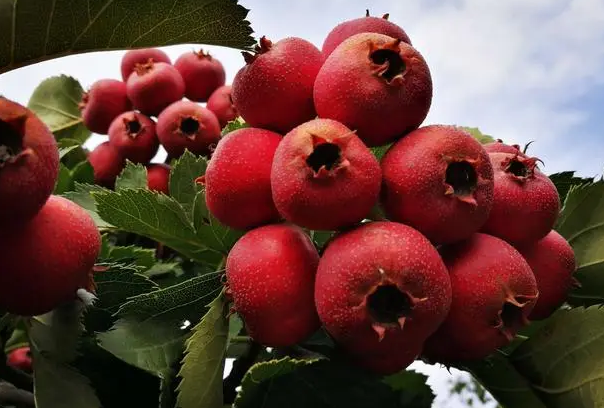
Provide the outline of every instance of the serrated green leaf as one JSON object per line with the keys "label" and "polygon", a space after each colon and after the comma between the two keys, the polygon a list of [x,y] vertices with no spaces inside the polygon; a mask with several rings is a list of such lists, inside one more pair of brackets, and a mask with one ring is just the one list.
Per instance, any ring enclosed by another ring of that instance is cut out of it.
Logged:
{"label": "serrated green leaf", "polygon": [[228,122],[222,130],[222,136],[224,136],[229,133],[239,129],[250,127],[241,117],[240,117]]}
{"label": "serrated green leaf", "polygon": [[71,171],[61,163],[59,166],[59,172],[56,184],[55,183],[54,194],[60,195],[66,192],[73,190],[74,183],[72,177]]}
{"label": "serrated green leaf", "polygon": [[74,183],[89,184],[94,184],[94,170],[91,164],[87,161],[83,161],[75,165],[72,170],[72,178]]}
{"label": "serrated green leaf", "polygon": [[202,186],[194,181],[199,177],[205,174],[207,163],[205,158],[196,156],[187,150],[179,159],[175,161],[172,167],[169,185],[170,195],[182,205],[188,215],[191,215],[192,210],[196,196],[201,191]]}
{"label": "serrated green leaf", "polygon": [[[35,112],[54,134],[57,140],[67,138],[79,141],[81,143],[87,140],[91,133],[83,124],[78,104],[81,100],[83,89],[77,80],[68,76],[62,75],[48,78],[39,84],[32,94],[28,103],[28,108]],[[37,1],[36,5],[41,6],[42,2]],[[2,60],[2,53],[0,50],[0,61]],[[1,21],[6,16],[0,16]],[[1,61],[0,66],[4,65]],[[8,28],[10,25],[3,27]],[[32,7],[34,3],[30,3]],[[32,27],[36,25],[28,25]]]}
{"label": "serrated green leaf", "polygon": [[59,146],[59,158],[62,160],[66,155],[70,153],[81,146],[77,145],[76,143],[75,145],[71,145],[66,147],[63,147]]}
{"label": "serrated green leaf", "polygon": [[[231,340],[235,337],[239,335],[244,326],[244,324],[240,316],[236,313],[232,313],[229,318],[228,341],[229,345]],[[228,343],[227,346],[228,348]]]}
{"label": "serrated green leaf", "polygon": [[427,383],[428,376],[411,370],[407,370],[384,378],[384,382],[387,384],[400,395],[400,408],[431,408],[434,400],[435,396],[431,388]]}
{"label": "serrated green leaf", "polygon": [[227,255],[234,243],[246,232],[232,229],[220,223],[208,210],[205,203],[205,191],[200,191],[197,196],[194,203],[193,216],[193,222],[198,239],[202,240],[208,247],[220,252]]}
{"label": "serrated green leaf", "polygon": [[[6,39],[0,44],[0,74],[19,67],[66,55],[94,51],[100,51],[194,43],[223,46],[243,49],[253,45],[252,30],[246,18],[248,11],[234,0],[192,0],[177,2],[162,0],[151,0],[143,2],[134,2],[126,0],[116,0],[105,2],[75,2],[67,0],[52,1],[39,0],[22,3],[0,2],[0,38]],[[32,24],[32,17],[36,17],[36,24]]]}
{"label": "serrated green leaf", "polygon": [[143,189],[147,188],[147,169],[141,164],[137,164],[130,162],[132,161],[127,160],[126,166],[118,177],[116,181],[115,190],[118,191],[125,189]]}
{"label": "serrated green leaf", "polygon": [[485,144],[490,143],[495,141],[495,140],[491,135],[483,134],[477,127],[457,126],[460,128],[464,130],[474,137],[476,139],[482,144]]}
{"label": "serrated green leaf", "polygon": [[97,211],[97,206],[94,197],[92,196],[92,192],[96,192],[109,191],[97,185],[87,184],[75,183],[74,191],[70,191],[63,194],[64,197],[74,202],[86,210],[93,219],[96,225],[100,229],[105,229],[112,228],[112,225],[100,217]]}
{"label": "serrated green leaf", "polygon": [[573,171],[566,171],[564,172],[556,173],[549,175],[549,177],[556,187],[558,191],[561,203],[564,203],[569,191],[572,186],[583,184],[592,183],[594,179],[582,178],[574,176],[575,172]]}
{"label": "serrated green leaf", "polygon": [[186,349],[181,369],[178,375],[181,379],[177,389],[178,394],[177,401],[177,408],[210,408],[220,406],[223,401],[222,381],[227,344],[228,324],[226,316],[228,312],[228,306],[222,294],[213,300],[207,313],[193,329],[193,333],[186,343]]}
{"label": "serrated green leaf", "polygon": [[72,149],[61,158],[61,162],[66,165],[70,169],[74,169],[74,167],[80,163],[87,161],[87,154],[80,141],[75,139],[63,138],[58,141],[58,145],[60,149]]}
{"label": "serrated green leaf", "polygon": [[156,262],[151,268],[144,272],[145,276],[152,278],[163,275],[170,274],[174,274],[179,275],[183,273],[182,268],[178,262]]}
{"label": "serrated green leaf", "polygon": [[190,328],[182,326],[186,322],[196,322],[204,315],[211,300],[219,293],[222,286],[219,273],[192,279],[174,286],[134,297],[120,307],[117,315],[119,319],[111,330],[98,336],[99,342],[102,347],[123,360],[138,367],[153,373],[162,373],[179,360],[183,350],[184,343],[190,332]]}
{"label": "serrated green leaf", "polygon": [[102,244],[101,251],[98,258],[98,262],[113,263],[119,263],[126,264],[133,263],[141,269],[137,272],[143,272],[151,268],[156,264],[155,251],[154,249],[144,248],[132,245],[133,246],[114,246],[109,243],[107,235],[102,236]]}

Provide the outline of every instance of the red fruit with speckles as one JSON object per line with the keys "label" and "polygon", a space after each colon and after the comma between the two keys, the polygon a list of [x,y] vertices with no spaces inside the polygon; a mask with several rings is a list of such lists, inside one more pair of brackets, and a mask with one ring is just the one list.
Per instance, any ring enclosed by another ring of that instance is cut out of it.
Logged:
{"label": "red fruit with speckles", "polygon": [[576,262],[574,252],[569,243],[557,232],[553,230],[545,237],[533,244],[518,248],[518,250],[526,260],[534,273],[539,291],[539,297],[534,308],[529,316],[530,320],[539,320],[547,318],[559,308],[565,301],[575,282],[573,275],[576,269]]}
{"label": "red fruit with speckles", "polygon": [[521,149],[520,151],[520,146],[516,144],[512,145],[505,144],[501,139],[498,139],[494,142],[488,143],[483,145],[484,149],[489,153],[508,153],[515,154],[517,153],[522,154]]}
{"label": "red fruit with speckles", "polygon": [[[437,251],[423,235],[411,227],[396,222],[370,222],[343,233],[332,240],[326,248],[319,263],[315,286],[315,300],[318,313],[325,328],[334,339],[367,367],[385,374],[402,370],[411,363],[420,351],[422,342],[435,331],[446,317],[451,303],[451,286],[446,268]],[[386,361],[388,355],[392,360]]]}
{"label": "red fruit with speckles", "polygon": [[81,111],[82,120],[85,126],[91,131],[100,134],[107,134],[112,121],[119,115],[131,109],[132,105],[127,95],[126,85],[124,82],[112,79],[103,79],[95,82],[87,92],[83,93],[79,107]]}
{"label": "red fruit with speckles", "polygon": [[33,367],[30,347],[20,347],[10,352],[7,357],[6,362],[7,366],[16,368],[27,373],[31,373]]}
{"label": "red fruit with speckles", "polygon": [[148,63],[151,59],[155,62],[161,62],[171,64],[171,60],[167,54],[161,50],[153,48],[145,48],[141,49],[130,50],[125,53],[121,61],[121,73],[123,81],[126,82],[133,71],[134,71],[137,64],[143,64]]}
{"label": "red fruit with speckles", "polygon": [[393,38],[400,39],[401,41],[410,45],[412,44],[410,39],[404,30],[399,26],[389,21],[389,15],[387,14],[380,18],[369,15],[368,9],[366,15],[367,16],[346,21],[339,24],[329,33],[324,41],[322,48],[323,55],[327,58],[337,46],[350,37],[357,34],[364,33],[377,33],[389,36]]}
{"label": "red fruit with speckles", "polygon": [[58,177],[59,167],[59,155],[55,138],[47,126],[29,109],[4,97],[0,97],[0,230],[8,223],[19,223],[31,219],[42,207],[52,192]]}
{"label": "red fruit with speckles", "polygon": [[252,230],[237,241],[229,253],[226,263],[226,272],[228,291],[232,297],[236,311],[242,318],[250,336],[263,345],[273,347],[284,347],[291,346],[305,339],[321,327],[315,308],[313,296],[315,277],[319,256],[309,237],[298,227],[285,224],[274,224]]}
{"label": "red fruit with speckles", "polygon": [[246,64],[235,76],[232,87],[232,99],[239,113],[250,126],[269,129],[284,134],[297,126],[317,116],[313,102],[313,84],[323,62],[322,54],[313,44],[300,38],[290,37],[274,43],[262,36],[254,54],[244,53]]}
{"label": "red fruit with speckles", "polygon": [[381,172],[379,163],[373,154],[351,130],[339,122],[327,119],[314,119],[295,128],[285,136],[275,152],[271,173],[271,183],[273,199],[279,212],[285,219],[302,227],[317,230],[335,230],[353,225],[363,220],[377,202],[381,183]]}
{"label": "red fruit with speckles", "polygon": [[489,157],[478,141],[462,129],[454,126],[430,125],[414,131],[395,143],[387,152],[381,162],[383,177],[381,202],[389,219],[403,223],[414,227],[435,243],[450,243],[468,238],[480,229],[487,219],[493,202],[493,171]]}
{"label": "red fruit with speckles", "polygon": [[27,223],[8,228],[3,228],[0,232],[0,255],[3,265],[3,271],[0,275],[0,309],[17,315],[32,316],[46,313],[62,304],[76,299],[76,293],[79,288],[84,288],[89,279],[101,246],[101,238],[95,223],[85,210],[67,199],[57,196],[51,196],[37,215]]}
{"label": "red fruit with speckles", "polygon": [[494,172],[494,202],[488,219],[482,229],[485,233],[499,237],[515,245],[525,245],[536,242],[547,235],[552,229],[558,217],[560,206],[560,199],[556,188],[552,181],[536,167],[538,158],[532,158],[517,154],[499,153],[489,153]]}
{"label": "red fruit with speckles", "polygon": [[149,190],[163,193],[169,196],[169,183],[171,168],[169,165],[161,163],[154,163],[147,166],[147,183]]}
{"label": "red fruit with speckles", "polygon": [[182,100],[174,103],[167,108],[159,115],[157,123],[157,132],[160,142],[168,153],[170,157],[176,158],[181,156],[186,149],[197,155],[209,155],[212,150],[220,139],[221,135],[221,128],[217,118],[211,111],[194,102]]}
{"label": "red fruit with speckles", "polygon": [[94,172],[94,183],[109,188],[113,188],[117,178],[124,168],[126,164],[126,160],[116,148],[108,142],[103,142],[91,151],[88,156],[88,160],[93,168]]}
{"label": "red fruit with speckles", "polygon": [[226,74],[223,66],[220,61],[216,59],[209,54],[200,50],[197,52],[188,52],[182,55],[175,61],[174,66],[180,73],[185,83],[185,96],[192,101],[201,102],[206,102],[210,96],[216,89],[225,84]]}
{"label": "red fruit with speckles", "polygon": [[156,126],[154,121],[145,115],[137,112],[126,112],[116,118],[112,123],[109,130],[109,142],[120,152],[122,156],[134,163],[141,163],[146,164],[155,156],[159,148],[159,141],[156,134]]}
{"label": "red fruit with speckles", "polygon": [[429,360],[442,363],[463,360],[481,359],[511,342],[518,330],[528,323],[528,317],[537,300],[538,294],[537,284],[531,269],[520,253],[503,240],[485,234],[477,233],[468,240],[441,248],[441,254],[450,274],[453,295],[451,308],[445,321],[436,332],[429,338],[424,347],[424,354]]}
{"label": "red fruit with speckles", "polygon": [[218,119],[222,129],[229,122],[235,119],[239,116],[237,110],[234,105],[231,94],[232,89],[230,85],[225,85],[220,87],[214,91],[208,100],[206,107],[214,113]]}
{"label": "red fruit with speckles", "polygon": [[271,167],[276,149],[282,139],[281,135],[270,131],[256,128],[243,128],[229,133],[219,142],[208,164],[204,179],[206,191],[206,203],[209,210],[220,222],[232,228],[239,229],[246,229],[281,219],[272,198],[271,185]]}
{"label": "red fruit with speckles", "polygon": [[353,36],[342,42],[327,59],[318,73],[314,87],[314,102],[319,117],[334,119],[357,131],[358,136],[369,146],[380,146],[394,141],[420,126],[428,113],[432,98],[432,81],[430,71],[424,59],[416,49],[398,39],[375,33],[362,33]]}
{"label": "red fruit with speckles", "polygon": [[173,66],[167,63],[150,61],[152,62],[136,65],[134,71],[129,77],[126,84],[128,96],[135,108],[139,110],[143,113],[150,116],[157,116],[167,107],[171,104],[182,99],[185,92],[185,83],[179,71]]}

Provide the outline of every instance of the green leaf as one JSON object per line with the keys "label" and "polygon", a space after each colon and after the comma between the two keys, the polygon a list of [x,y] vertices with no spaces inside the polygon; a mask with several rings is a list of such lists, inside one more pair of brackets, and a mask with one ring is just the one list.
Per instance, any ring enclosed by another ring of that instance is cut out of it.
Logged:
{"label": "green leaf", "polygon": [[116,263],[120,263],[124,264],[133,263],[140,267],[140,272],[143,272],[153,267],[156,263],[155,254],[155,250],[136,246],[114,246],[109,243],[107,235],[102,236],[102,247],[99,256],[99,262]]}
{"label": "green leaf", "polygon": [[223,401],[222,383],[226,350],[227,346],[228,322],[226,316],[228,312],[228,305],[222,294],[213,300],[207,313],[193,329],[193,333],[186,343],[186,349],[181,369],[178,375],[181,379],[177,389],[178,394],[177,401],[177,408],[208,408],[221,406]]}
{"label": "green leaf", "polygon": [[577,264],[577,269],[575,276],[582,286],[573,290],[569,297],[568,302],[573,305],[591,305],[604,303],[604,181],[600,180],[594,183],[571,187],[566,200],[556,227],[557,231],[568,240],[574,250]]}
{"label": "green leaf", "polygon": [[[68,0],[56,0],[51,2],[44,0],[31,1],[23,3],[5,2],[0,3],[0,38],[6,39],[0,44],[0,74],[13,69],[45,60],[78,53],[191,43],[223,46],[243,49],[253,45],[252,30],[246,18],[248,11],[234,0],[189,0],[176,3],[165,0],[152,0],[141,2],[118,0],[103,2],[75,2]],[[36,24],[32,24],[32,18],[36,19]]]}
{"label": "green leaf", "polygon": [[61,163],[59,166],[59,172],[57,181],[54,190],[54,194],[60,195],[72,190],[74,185],[71,172],[68,168]]}
{"label": "green leaf", "polygon": [[426,375],[411,370],[407,370],[387,377],[383,381],[400,394],[400,408],[431,408],[434,400],[435,396],[431,388],[426,382],[428,378]]}
{"label": "green leaf", "polygon": [[177,160],[173,164],[170,178],[169,187],[170,195],[182,205],[188,215],[191,214],[195,199],[197,195],[201,190],[202,186],[194,181],[199,177],[204,175],[207,167],[207,162],[205,158],[196,156],[186,149],[184,154]]}
{"label": "green leaf", "polygon": [[91,164],[87,161],[83,161],[75,165],[72,170],[72,178],[74,183],[89,184],[94,184],[94,170]]}
{"label": "green leaf", "polygon": [[66,165],[69,169],[73,169],[77,164],[87,161],[87,154],[85,150],[81,145],[81,141],[74,139],[67,138],[63,138],[58,141],[58,145],[60,149],[70,149],[68,153],[64,154],[61,158],[61,162]]}
{"label": "green leaf", "polygon": [[371,151],[377,159],[379,161],[381,161],[383,157],[392,145],[393,144],[389,144],[384,146],[374,147],[370,149]]}
{"label": "green leaf", "polygon": [[183,350],[185,340],[191,331],[182,325],[187,321],[192,322],[198,321],[206,311],[206,307],[219,292],[222,286],[219,273],[188,280],[177,285],[134,297],[120,307],[117,315],[119,319],[110,331],[97,335],[102,347],[127,362],[152,373],[162,373],[179,360]]}
{"label": "green leaf", "polygon": [[66,147],[63,147],[59,146],[59,156],[61,160],[67,155],[76,149],[80,148],[80,146],[76,144],[73,144]]}
{"label": "green leaf", "polygon": [[464,130],[469,133],[482,144],[485,144],[493,142],[496,140],[490,135],[484,134],[478,129],[480,128],[475,127],[457,126],[460,128]]}
{"label": "green leaf", "polygon": [[141,164],[137,164],[130,162],[132,161],[127,160],[126,166],[118,177],[116,181],[115,190],[117,191],[125,189],[147,189],[147,171],[145,167]]}
{"label": "green leaf", "polygon": [[92,196],[92,192],[98,192],[109,191],[102,187],[96,185],[75,183],[75,187],[74,191],[70,191],[63,194],[64,197],[74,202],[86,210],[93,219],[99,229],[103,229],[112,228],[112,225],[100,217],[97,211],[97,206],[94,197]]}
{"label": "green leaf", "polygon": [[246,231],[234,230],[220,223],[208,210],[205,203],[205,192],[201,191],[197,196],[195,200],[193,215],[193,221],[198,238],[204,242],[208,247],[227,255],[234,244]]}
{"label": "green leaf", "polygon": [[239,129],[250,127],[241,117],[240,117],[228,122],[222,130],[222,136]]}
{"label": "green leaf", "polygon": [[573,171],[566,171],[564,172],[556,173],[549,175],[549,177],[556,187],[558,191],[561,203],[564,203],[569,191],[572,186],[577,185],[589,183],[593,182],[593,179],[582,178],[574,176],[575,172]]}
{"label": "green leaf", "polygon": [[[78,104],[81,100],[83,89],[77,80],[68,76],[62,75],[48,78],[39,84],[32,94],[27,106],[41,118],[54,134],[57,140],[67,138],[83,142],[92,134],[83,124]],[[42,7],[43,1],[29,2],[30,7]],[[4,52],[0,51],[0,74],[2,71],[2,61]],[[19,10],[24,11],[29,7],[20,3]],[[39,38],[34,39],[39,46]],[[13,24],[3,26],[7,29]],[[35,27],[35,23],[28,26]],[[2,8],[0,4],[0,16]],[[0,34],[4,29],[0,28]],[[40,15],[36,11],[35,15]]]}

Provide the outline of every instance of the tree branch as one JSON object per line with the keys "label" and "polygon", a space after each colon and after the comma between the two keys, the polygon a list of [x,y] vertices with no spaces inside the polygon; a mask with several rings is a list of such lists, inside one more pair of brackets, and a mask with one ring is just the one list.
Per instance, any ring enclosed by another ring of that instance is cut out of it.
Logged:
{"label": "tree branch", "polygon": [[223,401],[225,405],[232,405],[237,395],[236,388],[240,385],[245,375],[252,365],[255,363],[263,348],[259,343],[251,341],[248,350],[244,354],[234,361],[232,369],[228,376],[223,381]]}
{"label": "tree branch", "polygon": [[17,408],[35,408],[35,401],[33,393],[23,390],[17,388],[5,382],[0,382],[0,405],[14,406]]}

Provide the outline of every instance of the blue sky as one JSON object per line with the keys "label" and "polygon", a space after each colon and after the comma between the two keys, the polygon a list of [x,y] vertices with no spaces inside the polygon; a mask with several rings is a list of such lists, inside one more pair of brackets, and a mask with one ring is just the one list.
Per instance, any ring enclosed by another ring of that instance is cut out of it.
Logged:
{"label": "blue sky", "polygon": [[[604,166],[604,34],[604,0],[429,0],[419,1],[293,0],[289,1],[263,0],[241,0],[242,4],[251,10],[249,17],[257,36],[265,35],[274,40],[289,36],[302,36],[320,47],[325,36],[333,26],[344,20],[361,16],[369,5],[373,16],[389,12],[391,20],[402,25],[431,68],[435,90],[432,108],[425,124],[438,123],[477,126],[484,132],[513,143],[524,144],[532,140],[531,152],[545,162],[544,170],[548,173],[565,170],[576,170],[583,176],[602,175]],[[76,77],[86,88],[96,80],[105,77],[119,78],[119,61],[124,52],[118,51],[67,57],[20,69],[0,76],[0,93],[25,104],[35,86],[47,76],[65,74]],[[227,82],[231,80],[244,61],[236,50],[216,47],[204,47],[223,62],[227,71]],[[433,374],[431,381],[441,393],[437,406],[457,406],[446,400],[447,372],[421,367]],[[182,52],[192,49],[192,44],[165,48],[173,60]],[[91,147],[103,140],[95,136],[90,143]]]}

